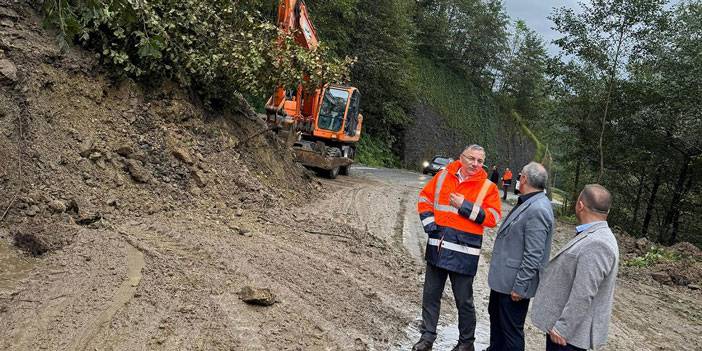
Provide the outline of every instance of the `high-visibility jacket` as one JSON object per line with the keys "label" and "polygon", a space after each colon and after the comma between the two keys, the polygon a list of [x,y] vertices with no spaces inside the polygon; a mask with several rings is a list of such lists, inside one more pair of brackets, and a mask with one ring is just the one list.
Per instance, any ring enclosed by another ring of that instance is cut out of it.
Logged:
{"label": "high-visibility jacket", "polygon": [[510,170],[506,170],[503,176],[503,186],[507,185],[511,185],[511,183],[513,175],[511,171]]}
{"label": "high-visibility jacket", "polygon": [[[427,183],[420,193],[418,203],[418,211],[425,231],[428,235],[425,257],[428,262],[440,268],[459,273],[474,276],[477,270],[484,228],[496,226],[501,217],[501,203],[497,186],[488,180],[486,172],[482,169],[460,183],[457,173],[461,167],[460,161],[454,161]],[[456,208],[450,205],[450,194],[455,192],[462,194],[465,198],[461,208]]]}

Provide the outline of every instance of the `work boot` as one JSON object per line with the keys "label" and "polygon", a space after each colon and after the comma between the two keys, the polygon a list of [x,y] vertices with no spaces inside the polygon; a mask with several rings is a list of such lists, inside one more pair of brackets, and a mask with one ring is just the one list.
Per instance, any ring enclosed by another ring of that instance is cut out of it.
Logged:
{"label": "work boot", "polygon": [[433,342],[431,342],[425,339],[421,339],[413,346],[412,351],[430,351],[432,350]]}
{"label": "work boot", "polygon": [[454,351],[474,351],[474,345],[471,343],[460,343],[460,342],[451,350]]}

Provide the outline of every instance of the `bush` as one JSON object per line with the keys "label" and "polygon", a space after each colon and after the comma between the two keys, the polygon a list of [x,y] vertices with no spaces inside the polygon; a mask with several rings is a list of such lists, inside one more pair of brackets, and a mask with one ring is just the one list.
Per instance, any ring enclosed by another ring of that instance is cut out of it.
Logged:
{"label": "bush", "polygon": [[144,1],[132,0],[118,0],[106,2],[98,0],[49,0],[44,3],[45,24],[58,29],[58,39],[64,48],[73,43],[79,43],[85,47],[94,50],[103,63],[113,67],[116,73],[148,81],[156,79],[171,79],[193,88],[208,101],[217,100],[228,101],[233,91],[256,96],[268,96],[276,86],[296,87],[299,83],[312,87],[322,82],[339,82],[347,76],[351,59],[334,59],[322,45],[318,50],[308,50],[296,44],[292,33],[283,33],[257,11],[257,1],[241,2],[225,0]]}
{"label": "bush", "polygon": [[399,159],[392,151],[389,143],[385,142],[381,139],[365,133],[360,140],[358,146],[358,154],[357,161],[366,165],[376,167],[399,167]]}
{"label": "bush", "polygon": [[661,263],[677,261],[681,259],[680,255],[674,252],[667,250],[662,247],[653,246],[642,256],[635,257],[624,261],[625,266],[642,267],[649,267]]}

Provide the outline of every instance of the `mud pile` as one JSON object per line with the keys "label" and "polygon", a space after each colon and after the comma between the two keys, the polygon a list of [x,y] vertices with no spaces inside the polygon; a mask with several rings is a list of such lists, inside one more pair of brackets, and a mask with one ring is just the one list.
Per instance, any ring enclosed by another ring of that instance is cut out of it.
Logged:
{"label": "mud pile", "polygon": [[661,284],[686,287],[693,290],[700,290],[702,285],[702,250],[688,242],[681,242],[669,247],[663,247],[644,238],[637,239],[621,231],[617,236],[620,249],[620,254],[623,264],[623,273],[629,277],[643,279],[652,279]]}
{"label": "mud pile", "polygon": [[[110,76],[91,55],[76,48],[63,54],[31,8],[5,0],[0,0],[0,247],[0,265],[14,272],[0,272],[0,350],[140,349],[323,350],[336,349],[386,349],[417,315],[419,268],[403,249],[401,235],[403,207],[386,199],[405,199],[405,189],[348,177],[321,182],[293,161],[291,151],[280,145],[257,116],[247,107],[232,115],[208,111],[197,98],[170,82],[150,87]],[[274,305],[258,306],[246,304],[239,293],[247,286],[275,294]],[[376,207],[363,205],[372,195]]]}
{"label": "mud pile", "polygon": [[292,159],[289,150],[280,146],[270,133],[250,138],[266,128],[256,115],[245,109],[243,114],[230,115],[206,111],[196,98],[171,82],[147,89],[129,80],[113,78],[87,53],[76,49],[62,54],[51,36],[41,27],[39,19],[29,8],[5,1],[0,4],[0,162],[0,213],[4,219],[3,225],[13,226],[12,235],[17,244],[36,255],[63,247],[70,242],[76,226],[100,227],[120,218],[130,218],[195,207],[209,207],[216,203],[231,208],[249,209],[281,206],[309,195],[317,186]]}

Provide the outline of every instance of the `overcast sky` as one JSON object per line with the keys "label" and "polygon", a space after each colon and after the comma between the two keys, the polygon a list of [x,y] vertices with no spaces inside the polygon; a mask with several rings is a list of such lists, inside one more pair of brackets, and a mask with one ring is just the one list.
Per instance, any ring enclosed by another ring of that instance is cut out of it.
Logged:
{"label": "overcast sky", "polygon": [[558,47],[549,42],[560,37],[559,33],[551,29],[553,23],[546,18],[551,14],[554,7],[567,7],[572,8],[579,12],[580,7],[577,0],[502,0],[507,12],[511,19],[512,24],[518,19],[524,20],[529,28],[531,28],[541,35],[547,47],[547,50],[552,57],[559,51]]}

